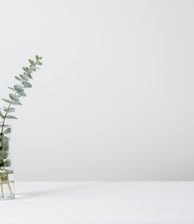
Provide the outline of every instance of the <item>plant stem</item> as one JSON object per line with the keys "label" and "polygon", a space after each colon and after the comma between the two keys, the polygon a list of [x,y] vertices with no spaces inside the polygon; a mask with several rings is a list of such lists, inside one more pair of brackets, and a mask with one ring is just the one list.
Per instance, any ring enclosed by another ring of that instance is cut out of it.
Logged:
{"label": "plant stem", "polygon": [[[5,125],[5,120],[8,112],[6,112],[4,116],[1,130],[1,136],[3,134],[3,130]],[[13,101],[11,100],[7,108],[9,110],[11,106]],[[14,97],[16,96],[17,92],[15,92]]]}

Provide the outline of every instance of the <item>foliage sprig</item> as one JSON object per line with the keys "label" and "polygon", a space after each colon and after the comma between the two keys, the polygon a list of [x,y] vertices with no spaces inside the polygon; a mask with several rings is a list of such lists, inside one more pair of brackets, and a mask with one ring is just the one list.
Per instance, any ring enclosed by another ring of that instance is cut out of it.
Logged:
{"label": "foliage sprig", "polygon": [[[5,126],[6,119],[16,119],[18,118],[10,114],[16,111],[15,110],[14,106],[17,105],[21,105],[20,98],[26,96],[25,89],[27,88],[31,88],[32,86],[31,82],[29,82],[33,79],[32,74],[34,72],[42,65],[42,61],[41,63],[42,58],[37,55],[35,56],[35,60],[30,59],[28,60],[29,64],[27,67],[24,67],[22,68],[23,72],[17,76],[15,76],[15,79],[19,82],[12,87],[8,87],[11,91],[10,95],[9,93],[9,98],[7,99],[2,98],[3,101],[7,103],[7,106],[2,108],[0,111],[0,117],[2,120],[1,125],[0,136],[5,135],[3,134],[8,134],[11,130],[10,128],[6,128],[5,130],[6,124]],[[0,156],[1,158],[1,154]]]}

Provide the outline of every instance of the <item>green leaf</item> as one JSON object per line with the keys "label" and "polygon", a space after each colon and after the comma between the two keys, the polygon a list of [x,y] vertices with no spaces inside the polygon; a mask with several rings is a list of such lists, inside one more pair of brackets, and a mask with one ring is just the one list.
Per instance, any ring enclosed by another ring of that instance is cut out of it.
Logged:
{"label": "green leaf", "polygon": [[10,167],[11,166],[11,162],[8,158],[5,162],[4,160],[4,166],[6,167]]}
{"label": "green leaf", "polygon": [[30,74],[32,73],[26,73],[26,75],[29,79],[33,79],[32,75]]}
{"label": "green leaf", "polygon": [[29,60],[30,65],[35,65],[35,62],[33,60],[29,59],[28,62]]}
{"label": "green leaf", "polygon": [[8,137],[4,135],[0,135],[0,141],[3,141],[3,144],[8,142],[9,140],[9,138]]}
{"label": "green leaf", "polygon": [[15,76],[15,78],[16,80],[21,81],[22,79],[17,76]]}
{"label": "green leaf", "polygon": [[7,103],[11,103],[11,101],[7,99],[2,98],[3,101]]}
{"label": "green leaf", "polygon": [[2,136],[1,134],[0,139],[2,145],[1,150],[5,150],[8,151],[9,149],[9,138],[7,136],[3,135]]}
{"label": "green leaf", "polygon": [[14,101],[17,101],[17,97],[15,95],[11,94],[9,94],[10,99]]}
{"label": "green leaf", "polygon": [[30,65],[30,69],[33,71],[36,71],[36,66],[32,65]]}
{"label": "green leaf", "polygon": [[26,97],[24,96],[26,96],[25,92],[20,92],[16,93],[20,96]]}
{"label": "green leaf", "polygon": [[18,76],[20,76],[22,80],[27,81],[28,81],[29,78],[26,76],[21,74]]}
{"label": "green leaf", "polygon": [[37,62],[38,65],[42,65],[42,62],[38,61]]}
{"label": "green leaf", "polygon": [[8,156],[8,152],[4,150],[0,150],[0,156],[3,160],[7,158]]}
{"label": "green leaf", "polygon": [[11,115],[7,115],[6,118],[9,119],[18,119],[16,117]]}
{"label": "green leaf", "polygon": [[13,101],[12,104],[15,105],[23,105],[19,102],[17,102]]}
{"label": "green leaf", "polygon": [[1,160],[5,160],[8,156],[8,152],[4,150],[0,150],[0,156]]}
{"label": "green leaf", "polygon": [[27,67],[22,67],[22,69],[26,72],[30,71],[29,70],[29,68]]}
{"label": "green leaf", "polygon": [[17,85],[14,85],[14,89],[18,92],[23,92],[24,90],[21,86]]}
{"label": "green leaf", "polygon": [[36,56],[35,59],[36,57],[36,62],[41,60],[43,58],[37,55]]}
{"label": "green leaf", "polygon": [[10,99],[12,100],[12,104],[16,104],[14,105],[19,104],[20,104],[19,98],[17,98],[21,96],[18,95],[18,96],[11,94],[9,94]]}
{"label": "green leaf", "polygon": [[8,87],[10,90],[15,91],[15,89],[11,87]]}
{"label": "green leaf", "polygon": [[12,101],[10,102],[14,105],[21,105],[20,101],[18,97],[20,97],[20,95],[17,96],[10,93],[9,96]]}
{"label": "green leaf", "polygon": [[30,67],[26,67],[25,70],[26,73],[31,73],[32,71]]}
{"label": "green leaf", "polygon": [[11,128],[8,128],[2,133],[6,134],[11,133]]}
{"label": "green leaf", "polygon": [[31,83],[24,81],[21,83],[25,86],[23,87],[30,88],[32,87]]}
{"label": "green leaf", "polygon": [[3,110],[7,113],[15,112],[15,108],[4,108]]}

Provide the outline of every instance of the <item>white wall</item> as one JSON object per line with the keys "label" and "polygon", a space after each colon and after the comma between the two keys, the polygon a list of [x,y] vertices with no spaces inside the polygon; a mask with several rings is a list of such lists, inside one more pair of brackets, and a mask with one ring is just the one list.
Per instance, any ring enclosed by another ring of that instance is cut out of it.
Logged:
{"label": "white wall", "polygon": [[0,58],[1,62],[0,71],[0,80],[1,97],[5,98],[8,93],[7,87],[15,83],[13,76],[20,73],[22,66],[26,65],[27,59],[33,57],[37,53],[44,57],[44,66],[34,75],[33,88],[27,92],[28,97],[23,99],[23,107],[18,107],[16,115],[19,119],[13,123],[12,146],[12,157],[14,165],[16,180],[194,180],[194,31],[194,1],[188,1],[103,1],[93,1],[35,0],[31,1],[23,0],[12,1],[8,0],[0,0]]}

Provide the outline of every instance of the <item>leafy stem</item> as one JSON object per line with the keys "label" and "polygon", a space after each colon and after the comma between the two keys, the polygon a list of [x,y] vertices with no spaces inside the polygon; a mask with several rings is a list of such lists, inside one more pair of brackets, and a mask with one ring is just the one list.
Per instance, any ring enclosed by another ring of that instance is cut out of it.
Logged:
{"label": "leafy stem", "polygon": [[7,87],[12,91],[9,95],[9,99],[1,99],[5,102],[8,103],[7,107],[5,107],[2,109],[3,111],[0,110],[0,116],[2,120],[1,130],[0,135],[2,135],[9,132],[9,128],[4,131],[6,118],[7,119],[17,119],[15,116],[9,115],[10,113],[15,112],[15,108],[12,106],[17,105],[21,105],[20,101],[20,97],[25,97],[26,95],[24,89],[27,88],[31,88],[32,86],[30,82],[30,79],[32,79],[32,73],[36,71],[42,63],[41,61],[42,57],[40,57],[37,55],[36,55],[34,60],[29,59],[29,66],[27,67],[23,67],[23,73],[18,75],[19,76],[15,76],[15,79],[21,83],[17,84],[16,84],[12,87]]}

